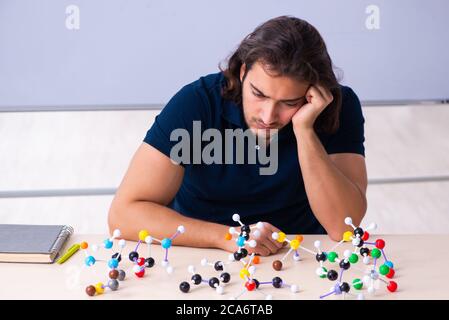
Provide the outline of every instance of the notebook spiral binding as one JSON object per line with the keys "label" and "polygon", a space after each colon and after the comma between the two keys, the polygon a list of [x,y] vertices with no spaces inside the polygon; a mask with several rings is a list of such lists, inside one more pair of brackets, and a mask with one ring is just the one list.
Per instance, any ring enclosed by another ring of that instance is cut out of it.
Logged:
{"label": "notebook spiral binding", "polygon": [[51,254],[55,258],[56,258],[56,254],[59,254],[62,248],[62,247],[68,238],[72,235],[74,231],[73,227],[65,225],[61,230],[61,231],[50,250]]}

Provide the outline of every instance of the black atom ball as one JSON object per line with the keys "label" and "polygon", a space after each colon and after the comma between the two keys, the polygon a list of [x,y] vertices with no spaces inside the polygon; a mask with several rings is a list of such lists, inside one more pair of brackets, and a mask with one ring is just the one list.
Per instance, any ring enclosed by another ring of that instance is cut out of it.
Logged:
{"label": "black atom ball", "polygon": [[151,257],[147,258],[145,260],[145,266],[148,268],[152,268],[154,266],[155,262],[155,260]]}
{"label": "black atom ball", "polygon": [[217,261],[216,263],[215,261],[214,268],[217,271],[223,271],[223,262],[221,261]]}
{"label": "black atom ball", "polygon": [[332,281],[335,281],[338,277],[338,273],[334,270],[329,270],[327,273],[327,278]]}
{"label": "black atom ball", "polygon": [[361,237],[363,236],[364,232],[362,228],[359,227],[355,229],[354,232],[355,235],[359,235]]}
{"label": "black atom ball", "polygon": [[347,270],[350,268],[350,263],[344,260],[341,260],[339,264],[339,265],[342,269]]}
{"label": "black atom ball", "polygon": [[340,286],[340,290],[343,292],[349,293],[348,292],[350,291],[350,287],[348,283],[347,282],[343,282]]}
{"label": "black atom ball", "polygon": [[201,275],[197,274],[194,274],[191,279],[192,281],[195,285],[199,285],[201,283],[202,279]]}
{"label": "black atom ball", "polygon": [[221,274],[220,277],[222,282],[224,283],[228,283],[230,281],[231,277],[229,273],[225,272]]}
{"label": "black atom ball", "polygon": [[184,282],[181,283],[179,287],[182,292],[184,293],[188,293],[190,289],[190,285],[189,283],[184,281]]}
{"label": "black atom ball", "polygon": [[272,279],[272,283],[275,288],[280,288],[282,285],[282,279],[279,277],[275,277]]}
{"label": "black atom ball", "polygon": [[139,258],[139,254],[135,251],[133,251],[129,253],[129,260],[133,262]]}
{"label": "black atom ball", "polygon": [[371,251],[367,248],[365,247],[360,249],[360,254],[363,256],[368,256],[370,252]]}
{"label": "black atom ball", "polygon": [[216,285],[219,285],[219,279],[215,277],[212,277],[209,281],[209,286],[212,288],[216,288]]}
{"label": "black atom ball", "polygon": [[234,251],[234,258],[236,261],[240,261],[243,257],[243,256],[240,252],[236,251],[235,253]]}
{"label": "black atom ball", "polygon": [[120,255],[117,251],[117,253],[114,253],[111,258],[114,259],[118,260],[118,262],[121,262],[121,253]]}
{"label": "black atom ball", "polygon": [[323,253],[317,253],[316,255],[316,259],[318,262],[323,261],[323,262],[327,260],[327,258],[326,254],[322,252]]}

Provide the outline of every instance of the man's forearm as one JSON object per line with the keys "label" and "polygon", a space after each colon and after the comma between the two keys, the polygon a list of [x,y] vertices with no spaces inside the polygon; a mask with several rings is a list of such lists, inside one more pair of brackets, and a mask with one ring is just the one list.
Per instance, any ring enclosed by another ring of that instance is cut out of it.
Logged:
{"label": "man's forearm", "polygon": [[147,201],[135,201],[130,203],[120,205],[116,204],[112,204],[109,214],[109,225],[111,233],[116,228],[121,229],[122,237],[126,239],[137,241],[139,231],[143,229],[148,230],[149,234],[154,237],[160,239],[170,236],[175,233],[179,225],[184,225],[186,232],[176,238],[173,242],[174,245],[197,247],[220,247],[228,228],[227,226],[186,217],[167,207],[159,204]]}
{"label": "man's forearm", "polygon": [[295,133],[297,140],[298,156],[307,195],[311,207],[316,217],[326,230],[333,240],[340,240],[343,232],[349,229],[344,223],[344,217],[351,216],[355,224],[359,224],[364,216],[366,209],[366,198],[357,185],[348,179],[334,164],[327,153],[313,129],[296,129]]}

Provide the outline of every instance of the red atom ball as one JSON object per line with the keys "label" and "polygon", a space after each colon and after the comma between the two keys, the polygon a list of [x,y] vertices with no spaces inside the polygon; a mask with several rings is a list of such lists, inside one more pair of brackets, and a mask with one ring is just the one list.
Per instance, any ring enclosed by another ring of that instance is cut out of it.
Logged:
{"label": "red atom ball", "polygon": [[396,291],[398,286],[396,282],[392,281],[390,281],[388,287],[387,285],[387,289],[391,292],[395,292]]}
{"label": "red atom ball", "polygon": [[256,285],[257,284],[253,281],[249,281],[245,283],[245,286],[248,291],[253,291],[255,289]]}
{"label": "red atom ball", "polygon": [[362,237],[363,242],[364,241],[367,241],[368,240],[370,235],[369,234],[367,231],[365,231]]}
{"label": "red atom ball", "polygon": [[137,263],[139,266],[143,266],[145,263],[145,259],[142,257],[141,257],[137,259]]}
{"label": "red atom ball", "polygon": [[375,244],[376,248],[381,249],[383,249],[385,246],[385,241],[381,239],[377,239],[379,240],[376,240]]}
{"label": "red atom ball", "polygon": [[139,272],[135,273],[136,276],[140,278],[142,278],[145,274],[145,269],[143,269]]}
{"label": "red atom ball", "polygon": [[392,278],[394,277],[395,273],[395,272],[393,268],[390,268],[388,274],[387,273],[386,277],[391,279]]}

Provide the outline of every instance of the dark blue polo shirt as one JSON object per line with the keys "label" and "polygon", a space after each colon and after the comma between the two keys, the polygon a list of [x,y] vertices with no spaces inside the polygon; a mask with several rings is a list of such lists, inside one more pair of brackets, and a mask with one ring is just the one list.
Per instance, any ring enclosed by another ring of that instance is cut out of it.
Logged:
{"label": "dark blue polo shirt", "polygon": [[[184,164],[185,174],[179,190],[169,207],[188,217],[234,226],[231,216],[235,213],[240,214],[243,223],[250,224],[265,220],[288,234],[318,234],[326,232],[314,216],[308,201],[298,159],[296,140],[291,123],[278,131],[278,168],[274,175],[260,175],[259,168],[268,166],[259,163],[231,164]],[[201,121],[201,131],[214,127],[219,130],[240,128],[244,130],[248,128],[244,120],[242,107],[221,97],[221,88],[225,80],[221,72],[205,76],[185,86],[174,95],[158,116],[143,140],[170,158],[170,149],[179,142],[170,140],[170,133],[177,128],[184,128],[192,135],[193,121]],[[352,89],[342,85],[342,111],[340,117],[340,127],[337,132],[331,135],[319,134],[319,138],[328,153],[356,153],[364,156],[364,120],[359,99]]]}

